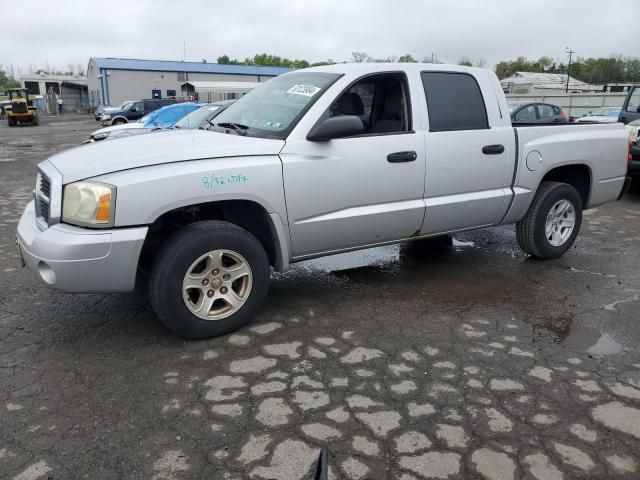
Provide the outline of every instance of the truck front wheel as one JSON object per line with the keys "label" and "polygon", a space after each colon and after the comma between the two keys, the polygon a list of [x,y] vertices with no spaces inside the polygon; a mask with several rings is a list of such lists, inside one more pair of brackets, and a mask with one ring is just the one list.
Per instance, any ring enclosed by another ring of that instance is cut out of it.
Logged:
{"label": "truck front wheel", "polygon": [[173,331],[184,337],[198,339],[221,335],[237,329],[248,323],[260,308],[266,296],[270,279],[270,267],[267,255],[262,245],[250,232],[230,223],[218,221],[205,221],[188,225],[171,236],[160,249],[151,268],[149,286],[149,293],[151,304],[158,317]]}
{"label": "truck front wheel", "polygon": [[582,219],[582,201],[580,195],[574,187],[565,183],[548,181],[541,184],[526,215],[516,226],[516,237],[521,248],[527,253],[535,257],[543,259],[557,258],[563,255],[573,244],[579,232]]}

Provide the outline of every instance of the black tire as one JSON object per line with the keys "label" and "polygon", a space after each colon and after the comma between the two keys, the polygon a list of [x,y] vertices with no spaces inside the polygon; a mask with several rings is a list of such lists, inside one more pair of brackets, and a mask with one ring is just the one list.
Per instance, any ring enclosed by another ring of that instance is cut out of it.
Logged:
{"label": "black tire", "polygon": [[33,117],[32,121],[32,125],[37,126],[39,125],[39,119],[37,115]]}
{"label": "black tire", "polygon": [[8,126],[12,127],[17,125],[17,121],[14,119],[10,117],[8,119]]}
{"label": "black tire", "polygon": [[[519,245],[526,253],[541,259],[549,259],[561,257],[573,244],[579,232],[582,219],[582,199],[574,187],[566,183],[549,181],[541,183],[525,216],[516,226],[516,237]],[[568,238],[560,245],[554,247],[546,237],[545,230],[546,218],[555,204],[562,200],[567,200],[574,206],[575,218],[573,230]]]}
{"label": "black tire", "polygon": [[[259,310],[267,295],[270,278],[270,267],[267,254],[259,241],[249,232],[233,224],[220,221],[204,221],[188,225],[171,236],[160,248],[150,269],[149,282],[149,298],[155,313],[166,326],[183,337],[199,339],[217,336],[233,331],[247,324]],[[245,302],[236,313],[219,320],[207,320],[199,318],[187,308],[182,293],[182,283],[187,270],[200,257],[211,250],[228,249],[242,255],[249,265],[253,276],[251,289]]]}

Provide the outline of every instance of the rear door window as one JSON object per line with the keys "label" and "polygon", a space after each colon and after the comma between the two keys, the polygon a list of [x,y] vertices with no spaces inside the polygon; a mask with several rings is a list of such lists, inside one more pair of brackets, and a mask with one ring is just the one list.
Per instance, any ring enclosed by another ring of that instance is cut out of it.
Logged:
{"label": "rear door window", "polygon": [[542,120],[548,120],[555,116],[554,110],[552,106],[544,104],[539,104],[538,106],[539,118]]}
{"label": "rear door window", "polygon": [[160,103],[159,102],[149,101],[148,102],[144,102],[144,110],[145,112],[149,112],[155,110],[160,107]]}
{"label": "rear door window", "polygon": [[536,121],[536,111],[534,105],[529,105],[524,107],[517,111],[514,117],[514,121],[523,123],[532,122]]}
{"label": "rear door window", "polygon": [[435,132],[440,131],[486,129],[489,127],[486,109],[480,87],[473,76],[465,73],[451,72],[422,72],[421,76],[426,97],[428,110],[430,131]]}

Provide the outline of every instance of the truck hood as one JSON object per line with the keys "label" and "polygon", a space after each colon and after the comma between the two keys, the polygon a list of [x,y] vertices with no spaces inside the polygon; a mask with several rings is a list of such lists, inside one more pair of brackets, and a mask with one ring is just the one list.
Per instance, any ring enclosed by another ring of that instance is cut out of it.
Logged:
{"label": "truck hood", "polygon": [[277,155],[285,144],[284,140],[256,138],[201,130],[159,130],[146,135],[127,137],[113,141],[92,143],[79,146],[50,157],[48,161],[63,175],[63,184],[119,171],[162,164],[201,159],[256,155]]}

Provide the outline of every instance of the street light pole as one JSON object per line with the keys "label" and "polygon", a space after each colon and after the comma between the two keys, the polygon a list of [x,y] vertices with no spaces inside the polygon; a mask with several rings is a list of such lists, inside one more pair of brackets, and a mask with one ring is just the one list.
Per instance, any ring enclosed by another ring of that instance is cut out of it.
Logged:
{"label": "street light pole", "polygon": [[569,61],[567,69],[566,89],[565,93],[568,93],[569,82],[570,70],[572,58],[572,56],[575,52],[576,51],[572,51],[569,47],[566,47],[566,50],[569,55]]}

